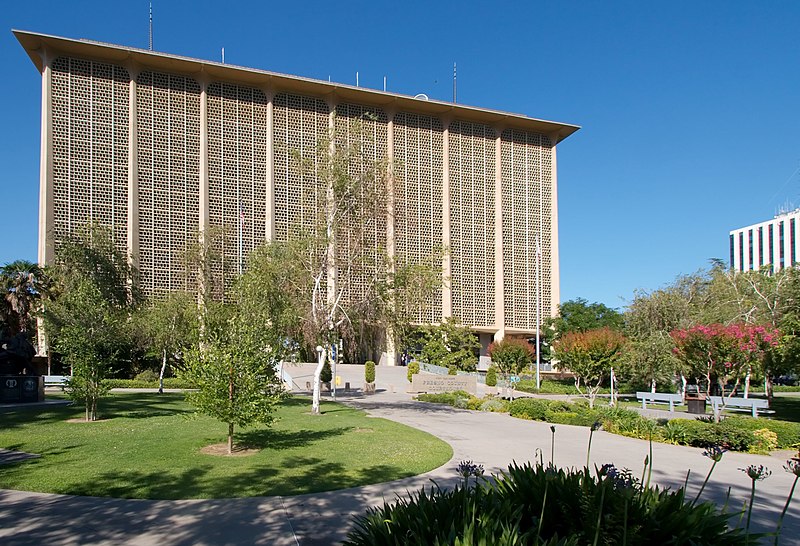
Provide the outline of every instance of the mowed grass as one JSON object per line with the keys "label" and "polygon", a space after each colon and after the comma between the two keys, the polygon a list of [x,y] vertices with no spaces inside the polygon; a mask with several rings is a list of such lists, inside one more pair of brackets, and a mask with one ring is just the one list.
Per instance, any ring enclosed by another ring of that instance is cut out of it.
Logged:
{"label": "mowed grass", "polygon": [[290,398],[276,411],[277,422],[270,428],[262,426],[236,430],[236,443],[258,451],[250,455],[230,457],[200,453],[204,446],[226,442],[227,426],[207,417],[195,415],[179,393],[114,393],[100,403],[101,420],[93,423],[67,421],[83,417],[82,407],[63,407],[46,411],[28,410],[0,413],[0,447],[42,455],[37,459],[0,466],[0,488],[79,495],[160,499],[216,498],[303,494],[383,482],[426,472],[447,462],[452,456],[451,446],[427,433],[383,419],[368,417],[365,412],[336,403],[322,402],[322,415],[311,415],[309,399]]}

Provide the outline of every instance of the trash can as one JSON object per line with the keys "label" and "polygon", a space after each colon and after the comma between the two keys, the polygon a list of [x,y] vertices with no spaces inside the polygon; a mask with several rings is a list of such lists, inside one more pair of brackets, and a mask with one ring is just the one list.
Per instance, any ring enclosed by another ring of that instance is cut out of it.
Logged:
{"label": "trash can", "polygon": [[688,413],[705,415],[706,411],[706,398],[698,396],[698,397],[688,398],[687,396],[686,401],[688,408]]}

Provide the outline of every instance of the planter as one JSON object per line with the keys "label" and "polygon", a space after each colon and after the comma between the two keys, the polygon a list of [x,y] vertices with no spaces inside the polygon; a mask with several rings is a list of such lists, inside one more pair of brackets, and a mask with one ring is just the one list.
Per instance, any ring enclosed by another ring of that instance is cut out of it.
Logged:
{"label": "planter", "polygon": [[365,383],[363,388],[363,392],[367,394],[374,394],[375,392],[375,383],[373,382],[371,383]]}
{"label": "planter", "polygon": [[497,393],[497,387],[495,386],[486,386],[485,389],[485,393],[488,395],[496,395]]}
{"label": "planter", "polygon": [[331,390],[331,382],[321,382],[321,391],[324,392],[330,392]]}

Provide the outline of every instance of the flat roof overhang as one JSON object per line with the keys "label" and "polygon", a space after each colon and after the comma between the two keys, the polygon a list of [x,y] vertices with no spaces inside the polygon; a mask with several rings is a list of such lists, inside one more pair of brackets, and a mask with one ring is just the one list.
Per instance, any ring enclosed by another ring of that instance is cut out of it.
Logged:
{"label": "flat roof overhang", "polygon": [[504,128],[514,128],[548,135],[557,144],[578,130],[579,126],[532,118],[522,115],[440,101],[416,99],[410,96],[249,68],[88,40],[78,40],[19,30],[12,31],[39,71],[43,70],[43,52],[51,58],[62,55],[88,59],[141,69],[183,74],[200,80],[228,82],[256,87],[321,97],[329,97],[342,101],[398,111],[402,111],[439,116]]}

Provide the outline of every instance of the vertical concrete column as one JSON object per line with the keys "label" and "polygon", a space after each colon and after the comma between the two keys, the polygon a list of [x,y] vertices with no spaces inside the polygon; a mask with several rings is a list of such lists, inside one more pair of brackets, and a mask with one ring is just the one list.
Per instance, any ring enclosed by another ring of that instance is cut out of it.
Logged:
{"label": "vertical concrete column", "polygon": [[275,183],[274,160],[274,92],[270,89],[264,89],[267,100],[267,119],[266,152],[266,184],[265,207],[266,224],[265,227],[265,239],[270,242],[275,239]]}
{"label": "vertical concrete column", "polygon": [[[198,79],[200,87],[200,110],[199,167],[199,242],[201,254],[206,256],[205,245],[211,243],[208,239],[209,219],[209,181],[208,158],[208,100],[207,93],[208,81],[202,73]],[[201,309],[200,337],[201,343],[205,343],[205,327],[204,316],[211,289],[209,285],[209,265],[203,257],[199,262],[198,279],[198,304]]]}
{"label": "vertical concrete column", "polygon": [[386,187],[387,195],[386,218],[386,241],[387,255],[389,262],[390,272],[394,274],[395,268],[395,190],[394,155],[394,122],[395,112],[387,110],[387,182]]}
{"label": "vertical concrete column", "polygon": [[[52,76],[51,59],[47,51],[43,49],[40,53],[42,61],[42,87],[40,163],[39,225],[38,244],[38,261],[41,266],[52,264],[55,258],[54,251],[54,225],[53,202],[54,191],[53,184],[52,105]],[[37,318],[37,354],[41,356],[48,356],[49,348],[43,318]],[[48,357],[48,373],[50,373],[50,361]]]}
{"label": "vertical concrete column", "polygon": [[[755,227],[753,231],[754,235],[754,244],[753,269],[757,271],[760,267],[761,256],[763,252],[762,243],[759,239],[759,228]],[[762,233],[763,235],[763,228]]]}
{"label": "vertical concrete column", "polygon": [[442,192],[442,242],[443,248],[442,271],[442,310],[443,320],[452,316],[452,295],[451,284],[452,276],[450,220],[451,220],[450,209],[450,182],[449,159],[449,127],[452,120],[446,118],[442,119],[443,131],[443,169]]}
{"label": "vertical concrete column", "polygon": [[[552,159],[551,172],[552,180],[551,207],[550,211],[551,217],[550,248],[550,275],[549,279],[543,277],[542,286],[546,282],[550,282],[551,290],[551,294],[549,316],[554,317],[558,314],[558,307],[560,303],[560,273],[559,250],[558,225],[558,206],[557,159],[556,150],[557,134],[551,137],[553,143],[552,148]],[[543,308],[542,311],[544,317],[548,310]]]}
{"label": "vertical concrete column", "polygon": [[[389,275],[393,278],[396,268],[395,260],[396,256],[395,237],[395,193],[394,148],[394,124],[395,110],[386,109],[387,119],[387,167],[386,190],[387,194],[386,211],[386,248],[389,271]],[[397,362],[397,348],[395,342],[395,332],[391,326],[387,326],[385,333],[385,350],[381,357],[380,364],[394,366]],[[394,306],[396,301],[392,300],[390,305]]]}
{"label": "vertical concrete column", "polygon": [[203,245],[209,226],[209,178],[208,155],[208,98],[207,93],[208,83],[206,77],[197,79],[200,86],[200,136],[199,149],[200,153],[199,164],[199,221],[200,241]]}
{"label": "vertical concrete column", "polygon": [[129,263],[133,268],[138,268],[139,262],[139,207],[138,192],[139,188],[138,179],[138,116],[137,93],[137,80],[139,71],[133,66],[127,66],[130,75],[129,90],[128,151],[129,155],[128,162],[128,201],[127,212],[128,216],[127,227],[127,250]]}
{"label": "vertical concrete column", "polygon": [[791,223],[787,215],[782,221],[784,226],[784,239],[783,243],[784,249],[784,268],[791,267],[791,244],[792,240],[791,231]]}
{"label": "vertical concrete column", "polygon": [[[772,245],[773,253],[773,271],[777,272],[780,268],[780,239],[779,222],[774,220],[772,223],[773,229],[773,241]],[[734,238],[735,249],[739,249],[739,232],[736,232]],[[741,258],[741,249],[738,253],[739,260],[736,264],[735,270],[738,270]]]}
{"label": "vertical concrete column", "polygon": [[[742,249],[739,243],[740,241],[739,236],[740,232],[734,232],[734,269],[737,270],[741,267]],[[777,240],[778,234],[776,225],[773,235],[775,240]],[[779,258],[777,253],[775,253],[776,262]],[[776,248],[773,244],[773,248]]]}
{"label": "vertical concrete column", "polygon": [[496,134],[495,145],[495,266],[495,303],[496,331],[493,339],[498,341],[503,339],[505,334],[504,291],[503,239],[503,212],[502,189],[502,127],[495,127]]}
{"label": "vertical concrete column", "polygon": [[39,226],[38,251],[38,261],[41,266],[52,264],[54,260],[54,229],[53,200],[54,196],[53,179],[52,96],[52,60],[46,50],[42,50],[41,54],[42,62],[42,103],[40,164]]}
{"label": "vertical concrete column", "polygon": [[[337,288],[338,268],[336,252],[336,235],[332,230],[332,218],[335,197],[334,194],[332,177],[328,174],[326,193],[326,205],[327,247],[329,262],[327,273],[327,304],[332,307],[336,300],[337,294]],[[329,136],[329,152],[331,160],[336,152],[335,145],[335,128],[336,102],[334,96],[328,96],[327,102],[329,109],[328,124]]]}

